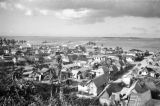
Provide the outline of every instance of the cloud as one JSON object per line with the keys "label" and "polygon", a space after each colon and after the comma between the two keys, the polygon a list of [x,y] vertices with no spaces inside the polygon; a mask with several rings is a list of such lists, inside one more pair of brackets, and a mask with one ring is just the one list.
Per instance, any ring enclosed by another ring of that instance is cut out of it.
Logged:
{"label": "cloud", "polygon": [[[14,0],[14,3],[13,0],[0,0],[0,1],[7,2],[14,4],[16,3],[20,3],[34,12],[35,10],[39,12],[39,14],[44,15],[49,15],[55,13],[55,15],[61,18],[62,19],[80,19],[80,18],[86,22],[90,22],[93,23],[97,22],[101,22],[105,21],[105,18],[108,17],[120,17],[125,16],[144,17],[150,18],[155,17],[160,17],[160,0]],[[23,8],[23,7],[19,5],[18,8],[24,9]],[[0,5],[2,7],[6,8],[5,7],[5,4],[2,4],[2,6]]]}
{"label": "cloud", "polygon": [[[37,1],[37,6],[44,8],[50,9],[53,10],[73,9],[77,9],[86,8],[101,11],[99,12],[106,10],[104,11],[110,12],[111,15],[116,16],[126,15],[139,16],[149,17],[156,16],[160,16],[160,0],[45,0],[45,2],[44,2],[41,0],[38,3]],[[115,15],[116,14],[118,15]]]}
{"label": "cloud", "polygon": [[27,10],[25,13],[26,16],[32,16],[33,15],[33,11],[31,10]]}
{"label": "cloud", "polygon": [[[125,16],[144,17],[150,18],[155,17],[160,17],[160,0],[44,0],[36,0],[32,2],[34,2],[36,6],[43,9],[44,8],[51,11],[57,11],[56,14],[56,16],[58,16],[62,18],[63,19],[74,19],[76,18],[81,19],[86,22],[93,23],[100,22],[104,22],[107,16],[108,17],[121,17]],[[86,14],[84,15],[80,15],[82,11],[81,9],[85,9],[90,11],[82,14]]]}
{"label": "cloud", "polygon": [[141,32],[146,33],[147,31],[147,29],[140,27],[132,27],[133,30],[137,31],[143,33]]}
{"label": "cloud", "polygon": [[45,15],[49,15],[49,10],[41,9],[37,9],[40,13],[41,14],[47,16]]}
{"label": "cloud", "polygon": [[68,20],[80,18],[88,16],[86,15],[91,11],[87,9],[74,10],[76,9],[66,9],[56,12],[56,16],[62,19],[67,19]]}
{"label": "cloud", "polygon": [[7,9],[7,5],[6,2],[0,2],[0,7],[4,9]]}
{"label": "cloud", "polygon": [[13,5],[10,3],[3,1],[1,2],[0,3],[0,9],[8,10],[12,10],[13,9]]}
{"label": "cloud", "polygon": [[17,3],[16,5],[15,3],[15,8],[22,10],[26,10],[27,8],[23,5],[19,3]]}
{"label": "cloud", "polygon": [[33,10],[24,5],[20,3],[16,3],[15,5],[14,3],[15,8],[19,10],[24,11],[24,15],[28,16],[32,16],[33,14]]}

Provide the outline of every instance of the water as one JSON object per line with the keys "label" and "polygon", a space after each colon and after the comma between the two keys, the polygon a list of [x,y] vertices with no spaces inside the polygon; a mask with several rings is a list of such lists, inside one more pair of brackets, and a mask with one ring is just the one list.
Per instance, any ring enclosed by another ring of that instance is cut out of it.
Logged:
{"label": "water", "polygon": [[93,41],[97,43],[99,45],[103,44],[104,46],[109,47],[107,48],[119,46],[127,50],[135,48],[136,49],[146,50],[155,51],[160,50],[160,38],[140,38],[124,37],[59,37],[43,36],[8,36],[5,38],[20,40],[26,40],[31,42],[32,43],[39,43],[44,41],[53,42],[51,43],[60,42],[72,42],[74,44],[78,44],[85,43],[89,41]]}

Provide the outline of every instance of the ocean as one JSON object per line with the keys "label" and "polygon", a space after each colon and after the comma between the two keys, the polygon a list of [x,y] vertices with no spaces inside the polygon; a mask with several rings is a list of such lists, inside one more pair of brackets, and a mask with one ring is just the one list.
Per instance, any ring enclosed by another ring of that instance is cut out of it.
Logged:
{"label": "ocean", "polygon": [[117,46],[121,47],[126,50],[133,49],[133,48],[136,49],[147,50],[152,51],[154,52],[158,50],[160,51],[160,38],[144,38],[128,37],[59,37],[43,36],[8,36],[5,38],[20,40],[25,40],[31,42],[33,44],[38,44],[44,41],[46,41],[52,43],[57,43],[62,42],[60,43],[66,44],[70,43],[74,45],[77,44],[83,44],[89,42],[87,41],[92,41],[96,43],[98,44],[96,45],[102,45],[103,43],[103,46],[110,48],[112,47],[113,48]]}

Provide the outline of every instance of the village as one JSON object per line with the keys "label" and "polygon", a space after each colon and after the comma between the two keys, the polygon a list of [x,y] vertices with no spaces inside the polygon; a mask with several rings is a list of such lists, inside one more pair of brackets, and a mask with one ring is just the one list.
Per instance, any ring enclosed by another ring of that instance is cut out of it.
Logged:
{"label": "village", "polygon": [[[160,106],[160,51],[155,53],[148,50],[144,51],[137,49],[133,49],[125,51],[123,48],[118,46],[114,48],[107,47],[102,44],[101,45],[97,44],[93,41],[89,41],[82,44],[78,44],[70,46],[69,44],[55,44],[49,43],[45,41],[40,44],[32,44],[28,41],[2,38],[0,38],[0,74],[2,79],[3,73],[12,73],[11,77],[14,83],[21,89],[25,84],[23,83],[26,81],[33,83],[37,85],[46,85],[50,88],[44,87],[46,94],[49,93],[49,98],[53,98],[58,93],[60,100],[65,99],[64,95],[74,95],[78,98],[85,99],[90,99],[91,101],[90,105],[94,105],[94,102],[97,100],[99,105],[104,106]],[[33,104],[35,103],[28,103],[28,105],[33,106],[38,106]],[[72,103],[67,103],[63,106],[67,105],[72,106]],[[7,104],[7,102],[2,100],[0,100],[2,106],[2,102]],[[84,104],[80,104],[80,106],[87,106]],[[2,86],[0,92],[3,92]]]}

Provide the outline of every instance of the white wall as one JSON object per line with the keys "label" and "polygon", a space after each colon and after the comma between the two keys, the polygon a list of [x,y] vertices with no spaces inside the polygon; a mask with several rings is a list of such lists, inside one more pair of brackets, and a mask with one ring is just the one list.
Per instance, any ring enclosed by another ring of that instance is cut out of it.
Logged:
{"label": "white wall", "polygon": [[88,85],[88,90],[89,88],[88,93],[90,94],[94,94],[92,95],[97,96],[97,89],[96,85],[92,82]]}

